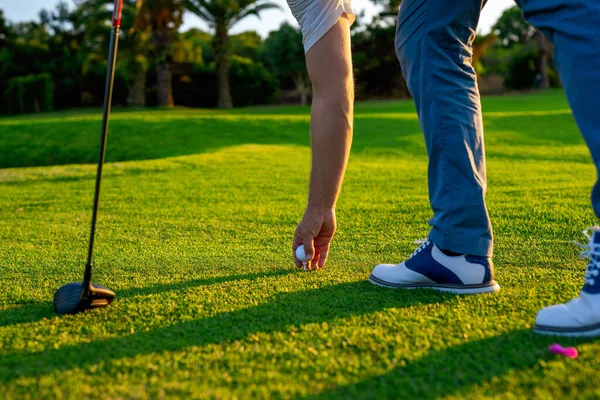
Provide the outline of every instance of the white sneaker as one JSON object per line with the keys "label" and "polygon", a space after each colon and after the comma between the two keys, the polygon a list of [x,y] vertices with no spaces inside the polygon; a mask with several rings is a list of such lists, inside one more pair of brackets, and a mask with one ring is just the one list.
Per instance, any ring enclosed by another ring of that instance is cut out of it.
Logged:
{"label": "white sneaker", "polygon": [[494,273],[493,264],[491,258],[466,255],[454,256],[449,256],[443,253],[434,243],[427,239],[413,254],[407,261],[397,265],[387,264],[382,264],[375,267],[368,280],[374,284],[385,287],[410,289],[425,288],[460,294],[474,294],[496,292],[501,289],[494,279]]}
{"label": "white sneaker", "polygon": [[[585,249],[581,254],[582,258],[589,258],[584,286],[579,296],[565,304],[554,305],[543,309],[537,314],[536,322],[533,328],[534,332],[542,334],[548,334],[564,336],[582,336],[591,337],[600,335],[600,227],[591,227],[582,232],[590,240],[588,245],[577,244]],[[587,232],[593,229],[592,236]]]}

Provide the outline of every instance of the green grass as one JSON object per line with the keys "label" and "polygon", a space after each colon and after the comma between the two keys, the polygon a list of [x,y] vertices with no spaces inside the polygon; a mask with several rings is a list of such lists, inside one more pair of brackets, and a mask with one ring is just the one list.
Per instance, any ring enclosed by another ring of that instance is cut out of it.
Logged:
{"label": "green grass", "polygon": [[584,265],[570,239],[581,239],[580,230],[596,222],[588,202],[595,172],[562,92],[483,99],[489,179],[488,202],[496,236],[495,262],[500,294],[464,297],[427,291],[392,291],[365,282],[372,267],[381,262],[399,262],[414,251],[414,240],[427,236],[430,213],[427,197],[425,148],[411,101],[357,104],[354,147],[338,211],[339,229],[327,268],[317,273],[298,272],[292,265],[290,244],[295,224],[303,212],[309,168],[308,108],[294,107],[241,109],[229,113],[201,110],[115,112],[111,123],[97,240],[95,281],[116,290],[118,298],[111,307],[79,315],[59,317],[52,312],[51,297],[59,285],[81,279],[86,254],[95,165],[101,118],[96,110],[0,119],[0,271],[0,398],[246,398],[250,397],[383,398],[446,398],[469,397],[536,398],[599,397],[597,369],[598,340],[560,340],[561,344],[578,346],[580,358],[573,360],[553,356],[545,348],[557,338],[538,336],[530,331],[538,308],[575,297],[583,281]]}

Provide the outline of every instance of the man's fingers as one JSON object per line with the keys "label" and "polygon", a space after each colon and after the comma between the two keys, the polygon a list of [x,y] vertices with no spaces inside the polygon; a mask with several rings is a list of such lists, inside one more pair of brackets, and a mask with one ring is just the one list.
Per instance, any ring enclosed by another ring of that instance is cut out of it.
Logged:
{"label": "man's fingers", "polygon": [[330,247],[329,244],[328,245],[320,247],[319,250],[320,258],[319,256],[318,264],[318,268],[322,268],[325,264],[326,263]]}
{"label": "man's fingers", "polygon": [[320,257],[320,253],[318,248],[315,248],[315,255],[311,261],[311,265],[310,263],[311,268],[310,269],[314,271],[318,270],[318,262]]}
{"label": "man's fingers", "polygon": [[313,243],[313,237],[306,236],[308,237],[302,237],[302,243],[304,246],[305,254],[308,260],[312,260],[314,257],[315,253]]}
{"label": "man's fingers", "polygon": [[299,237],[295,235],[292,244],[292,254],[294,262],[296,266],[296,267],[301,269],[303,268],[303,264],[297,259],[296,255],[296,251],[299,246],[302,245],[302,239]]}
{"label": "man's fingers", "polygon": [[296,248],[297,249],[302,243],[302,241],[300,237],[294,236],[294,238],[292,244],[292,249],[295,255]]}

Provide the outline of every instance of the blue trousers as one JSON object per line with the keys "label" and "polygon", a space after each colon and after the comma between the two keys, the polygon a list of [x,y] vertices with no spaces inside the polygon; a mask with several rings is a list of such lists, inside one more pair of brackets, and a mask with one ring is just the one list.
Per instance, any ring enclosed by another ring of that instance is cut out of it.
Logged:
{"label": "blue trousers", "polygon": [[[403,0],[399,13],[396,38],[396,52],[409,88],[415,102],[429,157],[428,180],[430,203],[434,213],[429,238],[442,249],[479,256],[491,256],[493,251],[493,233],[485,202],[486,186],[486,168],[480,99],[475,72],[471,64],[472,46],[481,10],[487,0]],[[554,59],[577,123],[589,148],[597,170],[600,165],[600,0],[518,0],[526,19],[544,33],[554,44]],[[592,204],[596,215],[600,218],[600,185],[597,181],[592,192]]]}

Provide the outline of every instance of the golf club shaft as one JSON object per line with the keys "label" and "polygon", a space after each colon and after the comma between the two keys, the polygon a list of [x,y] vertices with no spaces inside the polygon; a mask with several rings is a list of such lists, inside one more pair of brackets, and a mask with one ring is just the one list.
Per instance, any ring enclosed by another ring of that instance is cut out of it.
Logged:
{"label": "golf club shaft", "polygon": [[96,178],[94,202],[88,253],[88,257],[84,277],[84,285],[91,285],[93,250],[100,193],[102,173],[105,155],[109,119],[111,106],[116,60],[120,27],[122,4],[123,0],[115,0],[113,16],[113,28],[111,32],[107,74],[106,79],[102,126],[99,155]]}

